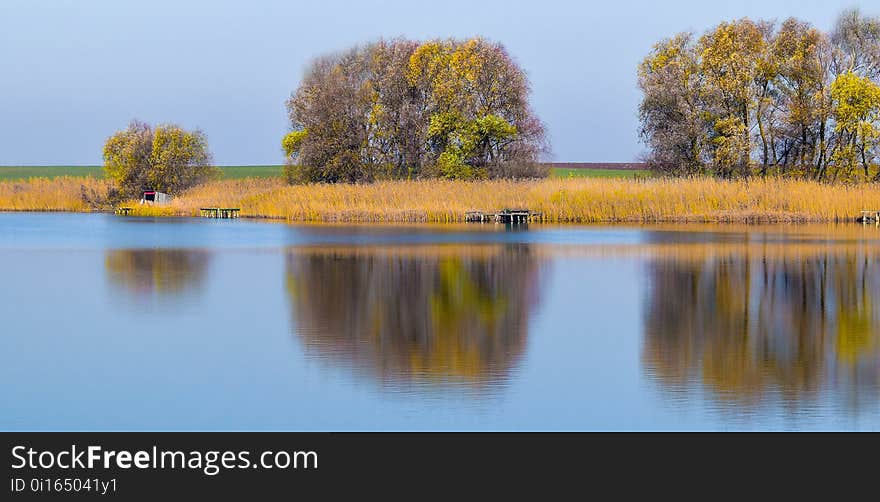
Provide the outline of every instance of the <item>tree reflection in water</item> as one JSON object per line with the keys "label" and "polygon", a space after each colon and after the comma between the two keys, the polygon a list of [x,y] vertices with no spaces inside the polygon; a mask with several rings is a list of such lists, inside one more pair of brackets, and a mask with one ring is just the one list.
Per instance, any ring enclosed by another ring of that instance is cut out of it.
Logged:
{"label": "tree reflection in water", "polygon": [[650,285],[646,300],[643,363],[647,372],[669,390],[687,390],[696,385],[707,389],[714,398],[736,405],[761,406],[773,394],[782,398],[784,405],[796,411],[831,388],[834,395],[843,397],[843,407],[856,408],[877,400],[880,383],[880,249],[840,244],[807,247],[769,246],[745,246],[739,249],[719,249],[710,245],[673,246],[657,253],[647,267]]}
{"label": "tree reflection in water", "polygon": [[105,267],[109,281],[115,287],[131,295],[141,299],[178,299],[200,288],[206,278],[210,257],[208,251],[187,249],[119,249],[108,251],[105,258]]}
{"label": "tree reflection in water", "polygon": [[538,259],[527,245],[481,247],[463,246],[290,250],[287,256],[287,284],[297,336],[313,356],[377,376],[385,384],[463,384],[481,387],[503,384],[525,350],[529,317],[538,303],[540,292],[540,268]]}

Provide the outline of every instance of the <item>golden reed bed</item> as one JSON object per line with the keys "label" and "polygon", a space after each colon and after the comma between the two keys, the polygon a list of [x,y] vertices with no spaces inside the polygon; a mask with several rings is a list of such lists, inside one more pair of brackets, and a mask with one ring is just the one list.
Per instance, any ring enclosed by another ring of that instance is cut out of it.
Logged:
{"label": "golden reed bed", "polygon": [[[813,222],[854,220],[862,209],[880,210],[880,185],[867,184],[846,186],[804,181],[775,179],[740,181],[725,181],[705,178],[640,180],[595,178],[551,179],[531,181],[389,181],[363,185],[327,184],[288,186],[280,179],[252,178],[211,182],[190,190],[163,207],[141,206],[132,201],[117,203],[134,207],[133,214],[147,216],[197,216],[201,207],[239,207],[243,217],[258,217],[317,222],[459,222],[464,220],[465,212],[473,210],[494,211],[504,208],[525,208],[541,212],[547,222]],[[29,211],[91,211],[112,209],[109,182],[96,178],[38,179],[16,182],[0,182],[0,210]]]}
{"label": "golden reed bed", "polygon": [[89,177],[59,177],[54,179],[40,178],[32,178],[26,181],[0,181],[0,211],[46,211],[87,212],[111,209],[109,199],[113,185],[111,181]]}

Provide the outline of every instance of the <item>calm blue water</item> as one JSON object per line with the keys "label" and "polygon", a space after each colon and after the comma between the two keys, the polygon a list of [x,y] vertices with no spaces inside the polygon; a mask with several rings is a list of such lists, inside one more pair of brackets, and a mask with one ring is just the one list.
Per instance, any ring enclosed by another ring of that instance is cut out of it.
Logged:
{"label": "calm blue water", "polygon": [[76,214],[0,214],[0,430],[575,430],[880,429],[880,230],[873,227],[534,227],[518,231],[496,226],[321,226],[241,221],[155,220]]}

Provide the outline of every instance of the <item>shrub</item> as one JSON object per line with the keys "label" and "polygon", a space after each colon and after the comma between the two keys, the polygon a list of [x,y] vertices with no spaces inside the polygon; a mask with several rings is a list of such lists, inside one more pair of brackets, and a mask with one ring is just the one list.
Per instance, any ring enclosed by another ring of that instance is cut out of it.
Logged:
{"label": "shrub", "polygon": [[174,194],[203,182],[219,174],[219,170],[212,166],[206,137],[200,130],[188,131],[176,125],[159,125],[154,128],[142,122],[132,121],[127,129],[117,132],[106,141],[103,151],[104,167],[107,176],[115,181],[123,195],[130,197],[138,195],[142,190],[151,189]]}

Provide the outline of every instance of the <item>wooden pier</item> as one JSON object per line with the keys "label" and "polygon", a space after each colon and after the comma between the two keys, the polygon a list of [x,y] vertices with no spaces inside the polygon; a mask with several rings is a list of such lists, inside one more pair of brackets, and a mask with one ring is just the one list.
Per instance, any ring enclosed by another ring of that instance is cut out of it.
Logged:
{"label": "wooden pier", "polygon": [[126,215],[126,216],[130,214],[133,208],[131,207],[117,207],[115,210],[115,214],[120,215]]}
{"label": "wooden pier", "polygon": [[863,224],[872,223],[880,224],[880,210],[861,210],[861,216],[857,218],[857,221],[863,223]]}
{"label": "wooden pier", "polygon": [[504,209],[494,213],[487,213],[479,211],[469,211],[465,213],[465,222],[489,222],[511,224],[525,224],[531,221],[540,221],[542,214],[526,209]]}
{"label": "wooden pier", "polygon": [[240,208],[200,208],[200,213],[202,217],[209,218],[231,219],[235,219],[239,217]]}

